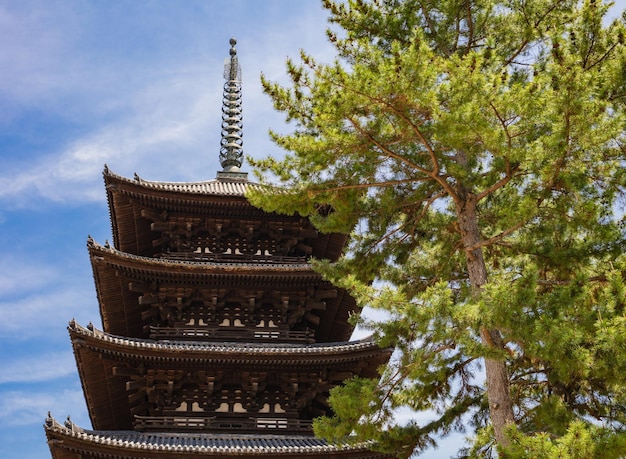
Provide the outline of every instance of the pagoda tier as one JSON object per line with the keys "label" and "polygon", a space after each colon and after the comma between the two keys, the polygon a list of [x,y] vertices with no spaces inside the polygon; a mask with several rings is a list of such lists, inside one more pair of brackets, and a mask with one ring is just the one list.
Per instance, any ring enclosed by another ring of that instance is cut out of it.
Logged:
{"label": "pagoda tier", "polygon": [[352,376],[378,377],[378,367],[387,361],[391,351],[380,349],[372,340],[308,345],[278,344],[209,343],[204,341],[170,342],[124,338],[81,326],[72,321],[69,331],[92,424],[98,430],[172,431],[184,432],[199,431],[250,433],[268,431],[303,434],[311,434],[311,420],[316,416],[332,414],[327,405],[328,390]]}
{"label": "pagoda tier", "polygon": [[200,262],[176,261],[130,255],[109,247],[103,247],[90,239],[88,243],[104,330],[112,334],[138,338],[169,339],[222,339],[242,341],[305,342],[347,341],[353,328],[348,322],[349,315],[357,311],[355,300],[344,291],[323,280],[306,262],[300,264]]}
{"label": "pagoda tier", "polygon": [[[102,246],[89,237],[88,248],[104,331],[70,322],[69,333],[93,430],[83,430],[69,421],[62,425],[49,416],[44,425],[53,459],[224,458],[232,456],[262,458],[389,459],[393,456],[368,451],[374,443],[332,445],[313,437],[313,418],[334,415],[328,402],[330,390],[352,377],[379,378],[379,369],[391,356],[392,349],[381,349],[373,340],[349,341],[353,328],[348,317],[361,311],[347,291],[333,285],[312,269],[311,258],[338,261],[348,239],[346,234],[320,234],[306,217],[265,212],[249,204],[248,192],[267,190],[263,185],[248,182],[247,173],[241,170],[243,154],[240,68],[233,38],[226,67],[219,156],[222,169],[215,180],[187,183],[164,182],[125,178],[111,172],[106,165],[103,172],[114,243]],[[318,208],[319,215],[332,211],[332,204]]]}
{"label": "pagoda tier", "polygon": [[44,425],[54,459],[165,459],[197,457],[222,458],[230,456],[272,459],[281,459],[298,457],[311,459],[315,458],[334,459],[384,459],[392,456],[367,450],[368,444],[355,444],[329,445],[323,440],[308,436],[211,434],[201,433],[144,433],[132,431],[96,431],[84,430],[68,420],[63,425],[49,416]]}
{"label": "pagoda tier", "polygon": [[310,256],[334,260],[338,259],[348,236],[341,234],[319,234],[306,218],[268,213],[252,206],[245,197],[247,191],[251,188],[261,189],[261,185],[252,183],[245,180],[219,179],[203,182],[187,183],[148,181],[137,177],[133,180],[118,176],[105,167],[104,177],[109,205],[114,244],[117,249],[129,253],[146,256],[162,256],[177,259],[243,261],[259,260],[267,262],[303,261]]}

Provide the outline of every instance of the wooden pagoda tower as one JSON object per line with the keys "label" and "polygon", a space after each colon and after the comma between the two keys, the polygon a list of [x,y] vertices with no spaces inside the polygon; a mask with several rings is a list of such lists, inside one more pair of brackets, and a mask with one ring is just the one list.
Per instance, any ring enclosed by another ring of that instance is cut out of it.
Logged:
{"label": "wooden pagoda tower", "polygon": [[88,243],[103,329],[71,322],[68,328],[93,429],[82,429],[68,420],[61,424],[49,415],[44,426],[53,459],[130,458],[216,458],[236,456],[267,458],[380,458],[389,457],[369,450],[367,444],[333,446],[312,436],[312,418],[331,413],[327,401],[329,390],[351,376],[378,378],[377,368],[389,358],[390,351],[379,348],[372,340],[348,341],[353,330],[346,319],[358,310],[351,295],[321,279],[308,262],[309,257],[338,259],[346,241],[345,234],[319,234],[306,218],[266,213],[250,205],[244,194],[255,186],[242,171],[241,79],[233,40],[226,68],[220,158],[223,169],[212,182],[177,183],[125,178],[103,169],[114,243],[101,245],[89,238]]}

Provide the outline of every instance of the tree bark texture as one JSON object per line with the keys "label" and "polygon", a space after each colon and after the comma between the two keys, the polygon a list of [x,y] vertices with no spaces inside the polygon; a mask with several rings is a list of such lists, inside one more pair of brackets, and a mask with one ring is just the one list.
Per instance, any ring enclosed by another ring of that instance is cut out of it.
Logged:
{"label": "tree bark texture", "polygon": [[[485,363],[487,394],[490,417],[495,433],[497,443],[501,446],[507,446],[509,442],[505,434],[507,425],[514,422],[513,406],[510,394],[510,383],[505,361],[486,358]],[[487,281],[487,272],[482,250],[481,248],[471,250],[478,245],[481,240],[478,221],[476,196],[470,193],[462,193],[464,199],[457,201],[456,207],[463,246],[465,250],[469,278],[472,288],[478,292]],[[496,329],[482,328],[481,333],[481,339],[484,345],[492,347],[501,348],[503,344],[500,332]]]}

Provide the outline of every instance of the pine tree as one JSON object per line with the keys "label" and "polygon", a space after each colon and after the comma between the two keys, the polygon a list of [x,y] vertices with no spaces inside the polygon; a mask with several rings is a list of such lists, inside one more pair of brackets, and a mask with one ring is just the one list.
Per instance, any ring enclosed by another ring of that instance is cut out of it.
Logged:
{"label": "pine tree", "polygon": [[[270,158],[254,162],[261,178],[270,173],[285,187],[251,195],[252,201],[268,210],[311,215],[319,230],[352,232],[350,250],[336,264],[318,260],[315,266],[331,281],[350,290],[359,304],[378,310],[383,318],[359,321],[385,346],[395,346],[395,355],[378,382],[354,379],[331,392],[334,417],[316,420],[316,433],[332,440],[376,439],[379,448],[406,457],[434,443],[437,437],[470,425],[476,432],[474,445],[464,452],[471,457],[562,457],[617,457],[626,450],[626,282],[625,233],[623,224],[626,75],[625,19],[606,24],[608,6],[597,0],[351,0],[342,2],[324,1],[334,28],[327,33],[338,53],[337,61],[324,65],[302,51],[301,62],[287,61],[291,85],[284,87],[262,78],[265,91],[295,127],[292,134],[271,133],[274,141],[288,152],[282,160]],[[398,408],[431,412],[431,421],[400,423],[394,421]]]}

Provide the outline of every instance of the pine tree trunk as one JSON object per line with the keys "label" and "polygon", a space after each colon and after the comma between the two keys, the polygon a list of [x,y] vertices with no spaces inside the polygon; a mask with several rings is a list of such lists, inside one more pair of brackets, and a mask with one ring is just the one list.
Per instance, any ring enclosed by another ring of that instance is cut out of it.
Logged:
{"label": "pine tree trunk", "polygon": [[[510,392],[509,376],[505,361],[486,358],[485,363],[487,391],[490,417],[495,433],[496,441],[499,446],[507,446],[509,442],[505,434],[507,424],[514,422],[513,408]],[[470,193],[463,193],[464,199],[457,202],[457,213],[463,246],[466,250],[466,258],[469,277],[472,288],[478,292],[487,281],[487,272],[482,249],[467,250],[477,245],[481,240],[477,217],[476,196]],[[480,331],[483,344],[493,347],[501,348],[503,344],[500,332],[496,330],[490,330],[485,328]]]}

